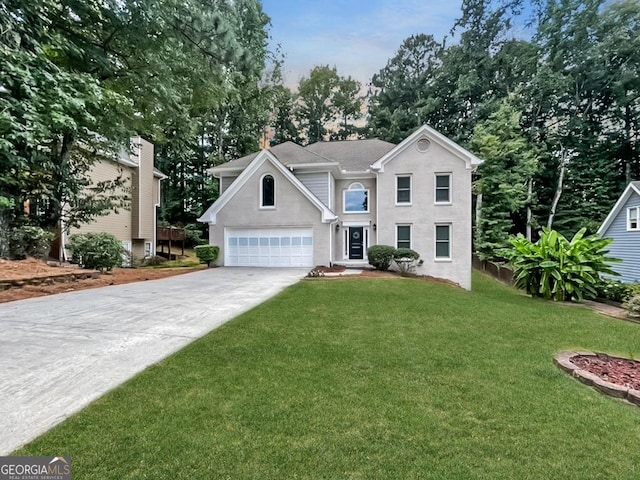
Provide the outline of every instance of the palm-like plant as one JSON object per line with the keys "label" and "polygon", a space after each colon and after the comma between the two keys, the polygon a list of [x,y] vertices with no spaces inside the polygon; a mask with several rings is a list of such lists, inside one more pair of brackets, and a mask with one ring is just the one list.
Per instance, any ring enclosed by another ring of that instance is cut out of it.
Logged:
{"label": "palm-like plant", "polygon": [[618,275],[611,268],[611,264],[622,261],[608,256],[607,247],[612,243],[612,239],[604,239],[596,235],[584,237],[587,228],[581,228],[570,241],[555,230],[544,229],[539,240],[534,243],[520,235],[510,240],[514,248],[508,254],[516,279],[516,286],[525,289],[529,294],[559,301],[576,298],[580,301],[587,295],[594,297],[596,293],[595,287],[600,280],[600,274]]}

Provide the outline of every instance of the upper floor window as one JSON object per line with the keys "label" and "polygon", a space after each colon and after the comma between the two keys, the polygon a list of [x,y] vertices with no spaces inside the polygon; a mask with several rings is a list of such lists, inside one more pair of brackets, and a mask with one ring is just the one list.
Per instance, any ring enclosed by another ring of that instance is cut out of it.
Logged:
{"label": "upper floor window", "polygon": [[262,177],[261,184],[261,208],[270,208],[275,207],[275,181],[272,175],[267,174]]}
{"label": "upper floor window", "polygon": [[640,207],[631,207],[627,209],[627,230],[640,230]]}
{"label": "upper floor window", "polygon": [[442,174],[435,174],[435,203],[451,203],[451,173],[444,173]]}
{"label": "upper floor window", "polygon": [[396,176],[396,204],[411,204],[412,201],[411,196],[411,176]]}
{"label": "upper floor window", "polygon": [[344,191],[344,213],[366,213],[369,211],[368,198],[369,190],[365,189],[364,185],[358,182],[353,182],[348,189]]}

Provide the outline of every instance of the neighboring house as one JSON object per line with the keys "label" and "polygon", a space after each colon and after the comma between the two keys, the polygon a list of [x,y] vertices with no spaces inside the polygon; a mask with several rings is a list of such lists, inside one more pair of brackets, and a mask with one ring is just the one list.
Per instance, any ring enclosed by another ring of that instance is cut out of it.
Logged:
{"label": "neighboring house", "polygon": [[367,247],[378,244],[411,248],[419,253],[423,262],[417,269],[418,274],[448,279],[469,290],[471,286],[472,211],[471,181],[473,171],[482,161],[452,141],[429,127],[423,126],[398,145],[375,139],[316,143],[305,147],[289,142],[225,163],[210,170],[220,181],[220,197],[198,220],[210,225],[209,243],[221,247],[219,263],[228,266],[312,267],[318,265],[340,264],[350,266],[367,265]]}
{"label": "neighboring house", "polygon": [[640,283],[640,181],[634,181],[628,185],[600,227],[598,233],[601,237],[614,239],[609,249],[610,256],[623,260],[622,264],[613,264],[612,269],[621,275],[615,279],[627,283]]}
{"label": "neighboring house", "polygon": [[116,161],[102,160],[95,163],[91,171],[91,177],[94,183],[116,179],[120,176],[125,177],[122,192],[130,196],[130,209],[123,209],[98,217],[95,221],[81,225],[80,228],[71,228],[69,232],[62,235],[61,244],[63,258],[68,258],[65,246],[70,236],[79,233],[96,233],[103,232],[112,234],[122,242],[124,248],[133,254],[134,258],[143,258],[155,255],[156,241],[156,227],[157,219],[156,210],[160,203],[161,182],[166,176],[154,168],[154,145],[138,136],[131,139],[131,153],[124,150]]}

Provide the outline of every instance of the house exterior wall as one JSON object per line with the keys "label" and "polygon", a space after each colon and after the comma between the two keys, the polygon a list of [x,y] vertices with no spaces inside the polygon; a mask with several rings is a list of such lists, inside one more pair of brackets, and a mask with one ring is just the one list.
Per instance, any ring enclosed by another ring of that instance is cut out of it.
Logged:
{"label": "house exterior wall", "polygon": [[133,140],[135,157],[134,161],[137,161],[138,167],[134,173],[132,180],[132,203],[131,207],[132,217],[132,238],[139,239],[152,239],[156,236],[154,235],[155,221],[155,205],[157,196],[155,196],[153,191],[156,180],[153,173],[154,163],[154,146],[149,142],[138,137]]}
{"label": "house exterior wall", "polygon": [[[69,235],[81,233],[93,233],[108,232],[123,242],[131,242],[132,238],[132,210],[118,209],[118,213],[112,212],[106,215],[97,218],[92,222],[83,224],[78,228],[71,228]],[[129,167],[109,161],[99,161],[92,167],[90,175],[94,182],[106,181],[113,180],[122,174],[126,180],[124,182],[125,188],[129,188],[131,184],[131,179],[134,170]]]}
{"label": "house exterior wall", "polygon": [[627,283],[640,283],[640,231],[627,231],[627,209],[630,207],[640,207],[640,196],[632,192],[630,197],[619,211],[617,216],[606,231],[602,233],[602,237],[614,239],[613,243],[609,248],[609,256],[623,260],[623,263],[613,265],[613,270],[620,274],[620,276],[611,278]]}
{"label": "house exterior wall", "polygon": [[223,192],[226,191],[233,182],[233,181],[238,177],[235,176],[231,177],[221,177],[219,180],[219,193],[221,196]]}
{"label": "house exterior wall", "polygon": [[[420,254],[423,264],[415,269],[418,274],[450,279],[466,289],[471,289],[471,229],[472,221],[471,170],[467,170],[465,161],[432,141],[426,152],[420,152],[415,145],[410,145],[385,165],[384,172],[378,174],[377,243],[396,246],[396,225],[411,225],[411,248]],[[451,226],[451,260],[435,259],[435,231],[438,224]],[[451,173],[451,204],[435,204],[435,174]],[[396,205],[396,178],[399,174],[411,176],[412,205]]]}
{"label": "house exterior wall", "polygon": [[[225,257],[224,228],[287,228],[304,227],[313,229],[314,242],[313,251],[315,265],[328,265],[331,260],[331,225],[322,223],[320,210],[314,205],[276,168],[266,160],[247,181],[234,196],[217,214],[216,225],[210,225],[209,244],[220,246],[220,253],[217,263],[223,266]],[[273,175],[275,182],[275,208],[260,208],[260,185],[262,177],[266,174]]]}
{"label": "house exterior wall", "polygon": [[316,197],[326,205],[329,206],[329,178],[327,172],[316,172],[312,173],[295,173],[295,175]]}

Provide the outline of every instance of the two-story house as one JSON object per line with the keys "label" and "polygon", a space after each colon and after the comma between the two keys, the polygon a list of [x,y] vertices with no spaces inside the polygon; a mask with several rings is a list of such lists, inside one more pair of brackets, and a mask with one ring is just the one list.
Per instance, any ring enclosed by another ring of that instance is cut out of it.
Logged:
{"label": "two-story house", "polygon": [[91,180],[95,183],[110,181],[120,178],[124,179],[124,185],[118,193],[127,196],[130,208],[111,212],[77,228],[71,228],[67,234],[62,227],[61,246],[61,258],[68,258],[65,248],[69,236],[79,233],[110,233],[120,240],[125,250],[129,251],[135,258],[144,258],[155,255],[156,241],[157,209],[160,203],[161,181],[167,177],[154,167],[154,145],[141,137],[133,137],[130,150],[124,149],[116,160],[106,159],[97,161],[92,167],[90,172]]}
{"label": "two-story house", "polygon": [[473,170],[481,163],[480,159],[428,126],[424,126],[397,145],[376,139],[317,143],[305,147],[289,142],[214,167],[211,172],[220,182],[220,196],[198,220],[210,226],[209,243],[221,247],[219,264],[229,266],[298,267],[338,264],[357,266],[367,264],[367,248],[379,244],[410,248],[421,254],[422,264],[416,268],[418,274],[448,279],[467,289],[471,288],[472,204],[471,183]]}

